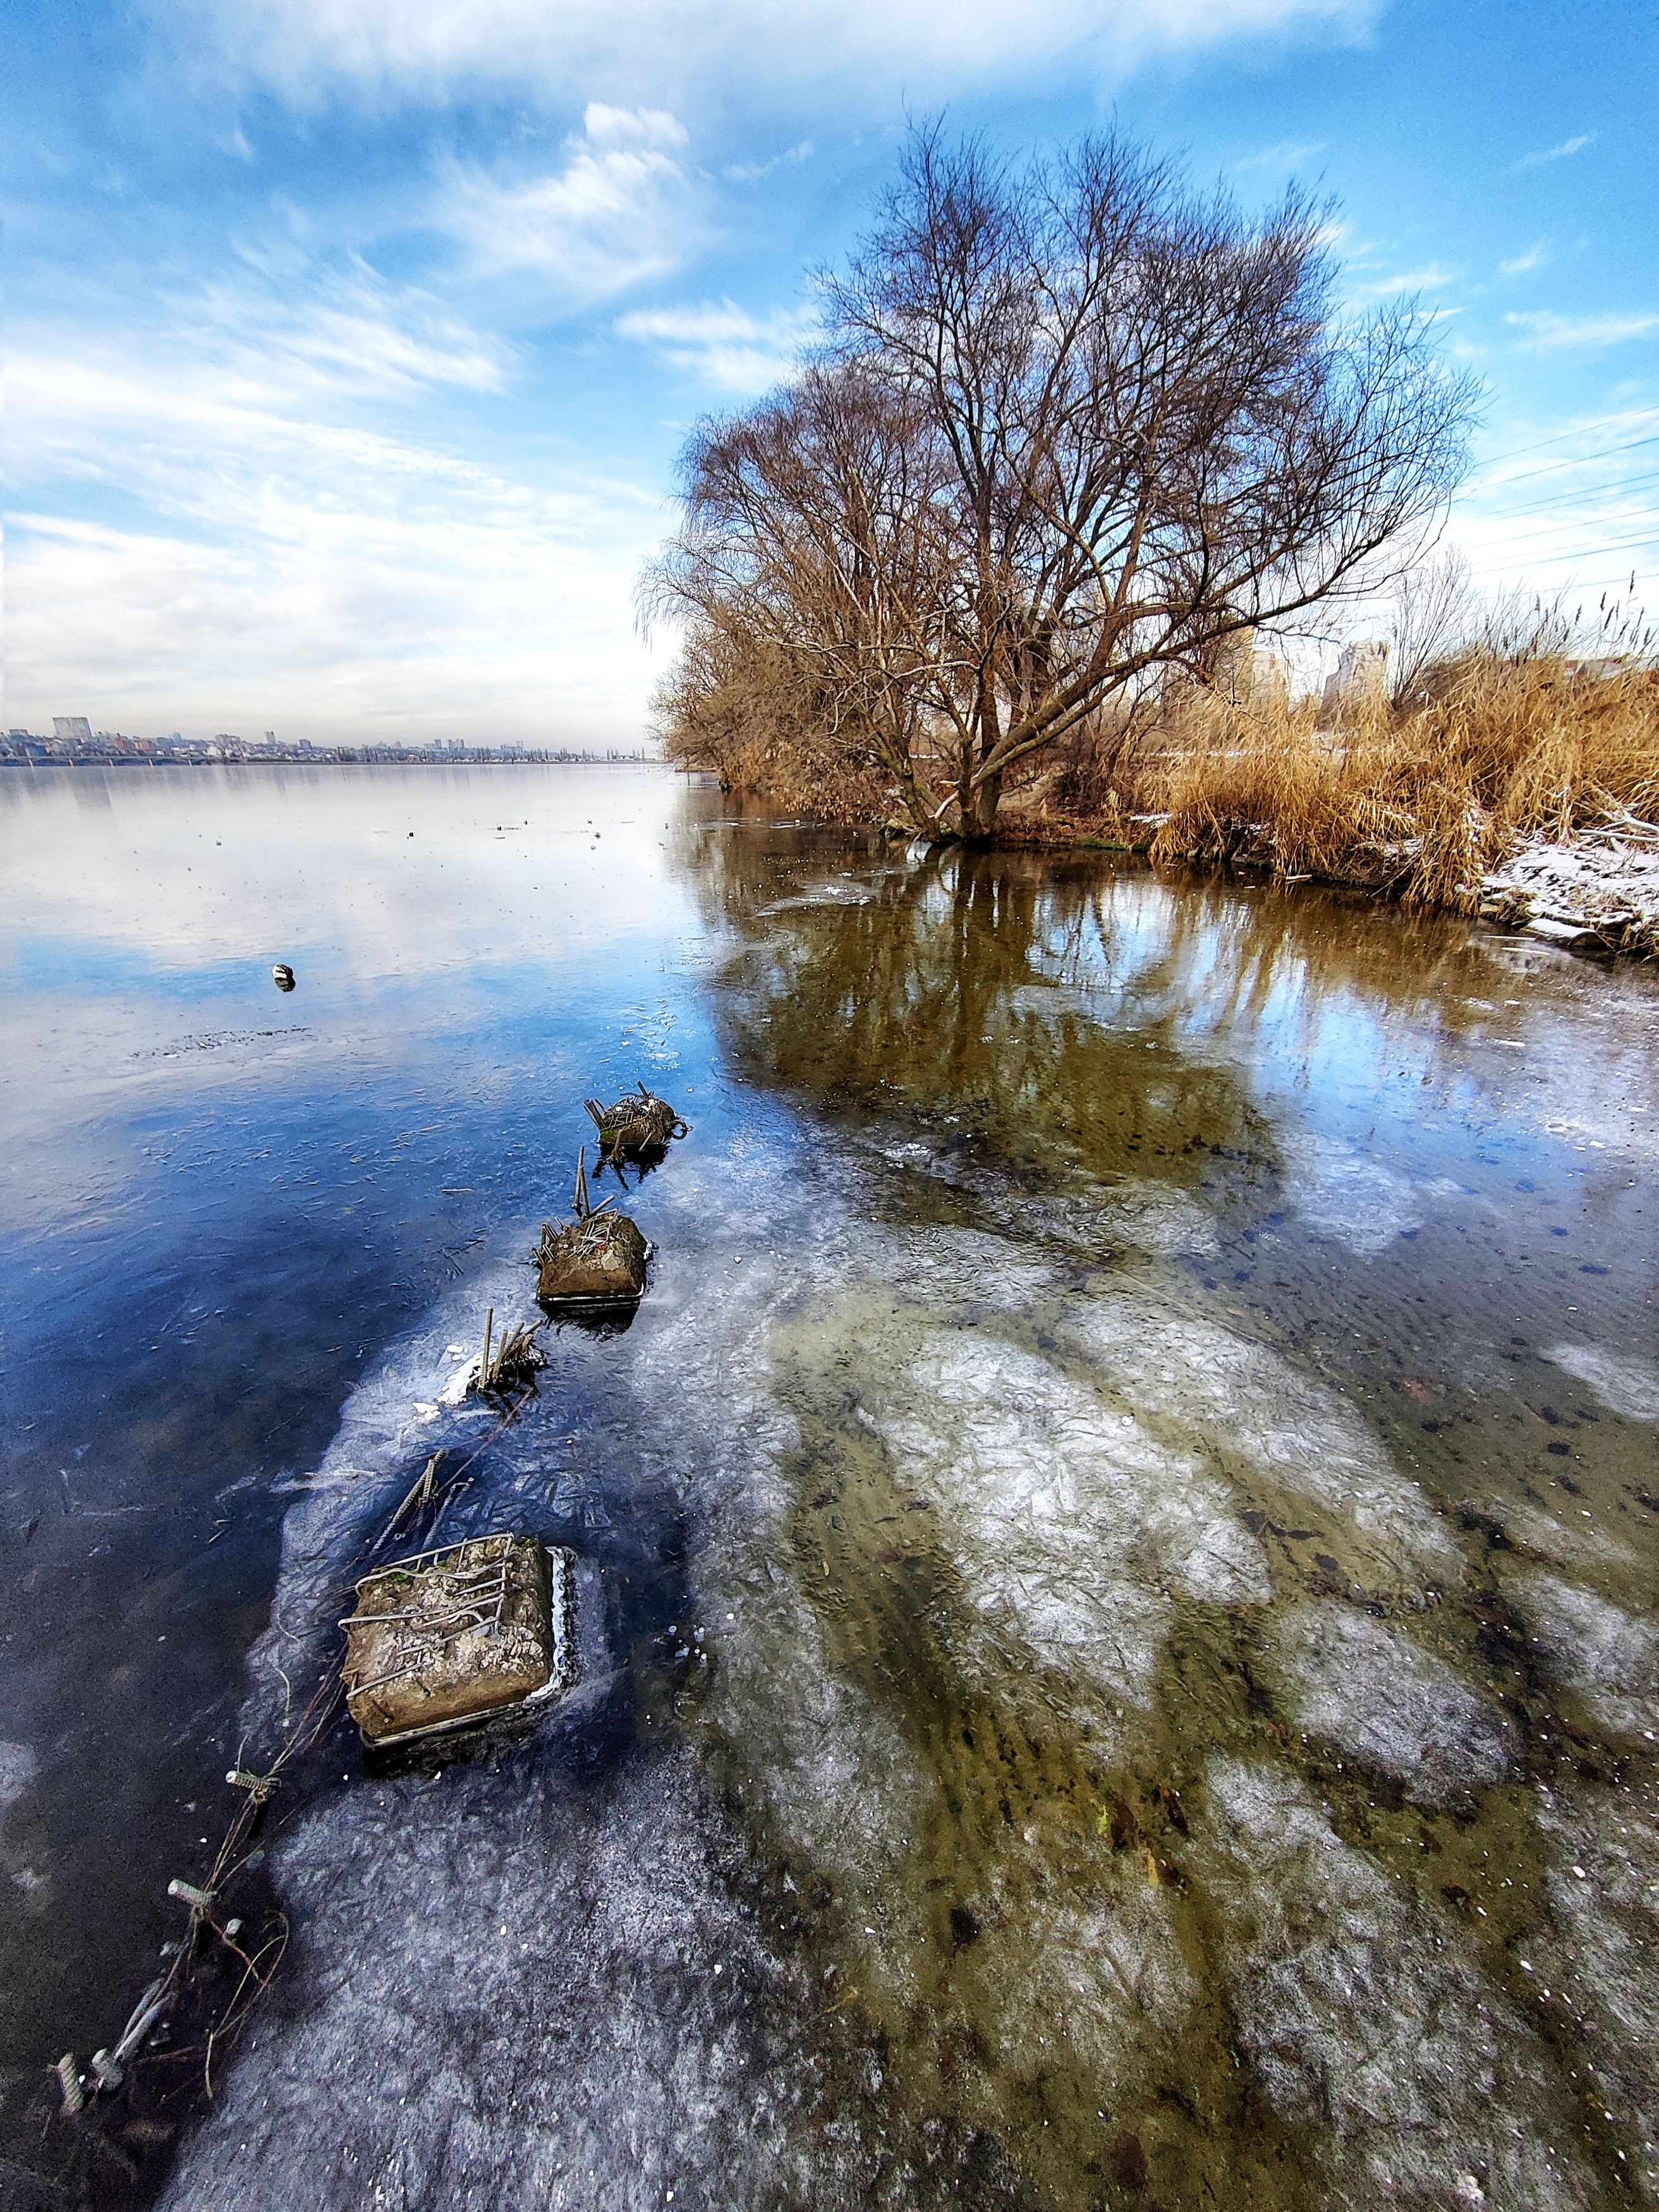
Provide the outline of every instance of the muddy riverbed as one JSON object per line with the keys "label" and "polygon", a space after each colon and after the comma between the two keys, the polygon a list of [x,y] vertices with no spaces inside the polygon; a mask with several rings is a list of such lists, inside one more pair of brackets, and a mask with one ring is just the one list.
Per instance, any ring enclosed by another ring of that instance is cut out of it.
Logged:
{"label": "muddy riverbed", "polygon": [[[909,856],[870,841],[730,815],[720,794],[644,769],[20,775],[0,782],[8,1032],[6,1462],[0,1498],[7,1664],[0,1681],[1,2203],[331,2207],[1609,2205],[1659,2198],[1658,978],[1461,922],[1094,856]],[[514,1526],[576,1552],[581,1684],[532,1731],[373,1772],[342,1719],[272,1802],[259,1881],[289,1944],[246,2033],[113,2116],[107,2139],[50,2121],[46,2068],[110,2042],[184,1920],[167,1880],[197,1877],[228,1817],[227,1765],[271,1742],[331,1655],[360,1550],[435,1449],[472,1460],[445,1534]],[[642,1080],[673,1100],[692,1133],[629,1200],[656,1251],[650,1294],[626,1330],[551,1332],[539,1394],[505,1427],[441,1395],[484,1315],[531,1316],[536,1230],[565,1200],[586,1097]]]}

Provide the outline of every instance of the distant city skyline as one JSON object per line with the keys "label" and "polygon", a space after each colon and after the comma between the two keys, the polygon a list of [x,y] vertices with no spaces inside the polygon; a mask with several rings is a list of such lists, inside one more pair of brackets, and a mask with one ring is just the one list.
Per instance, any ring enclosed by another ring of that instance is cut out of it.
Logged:
{"label": "distant city skyline", "polygon": [[319,744],[306,738],[283,741],[270,730],[254,740],[225,731],[209,738],[189,738],[178,732],[152,737],[94,728],[86,716],[55,715],[52,737],[15,726],[0,737],[0,767],[51,766],[265,764],[348,764],[405,762],[455,765],[588,762],[606,763],[661,762],[653,746],[574,749],[507,741],[492,744],[450,738],[400,744],[388,743]]}
{"label": "distant city skyline", "polygon": [[1026,9],[925,0],[666,9],[653,0],[539,8],[522,0],[93,0],[72,13],[27,0],[11,16],[4,89],[8,306],[7,724],[40,724],[71,700],[95,723],[191,734],[269,726],[319,744],[441,739],[489,728],[524,744],[636,744],[672,639],[641,635],[633,592],[639,564],[668,526],[676,450],[701,411],[739,402],[781,374],[814,325],[813,268],[842,256],[889,175],[907,115],[938,112],[1013,152],[1116,120],[1257,207],[1293,183],[1339,201],[1332,236],[1355,306],[1415,295],[1438,315],[1448,349],[1486,380],[1477,471],[1451,526],[1485,584],[1658,593],[1659,281],[1650,212],[1650,105],[1659,41],[1650,11],[1426,4],[1426,0],[1036,0]]}

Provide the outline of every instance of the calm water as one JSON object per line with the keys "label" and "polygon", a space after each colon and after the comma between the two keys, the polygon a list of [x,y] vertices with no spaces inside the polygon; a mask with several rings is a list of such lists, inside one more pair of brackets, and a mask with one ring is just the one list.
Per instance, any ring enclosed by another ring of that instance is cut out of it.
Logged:
{"label": "calm water", "polygon": [[[8,775],[0,783],[8,1016],[0,1931],[1,2203],[320,2207],[1612,2205],[1659,2198],[1659,1370],[1655,1223],[1659,978],[1325,896],[1021,855],[937,860],[752,818],[653,770]],[[44,2068],[112,2041],[184,1918],[167,1881],[200,1878],[228,1817],[231,1757],[265,1758],[328,1659],[362,1547],[435,1449],[472,1459],[444,1533],[521,1526],[580,1553],[582,1687],[531,1735],[377,1775],[337,1723],[278,1796],[239,1910],[291,1937],[269,1996],[213,2061],[157,2059],[104,2139],[45,2124]],[[566,1197],[587,1096],[645,1079],[694,1125],[629,1206],[658,1249],[651,1297],[623,1334],[558,1333],[538,1399],[506,1430],[437,1398],[484,1313],[530,1316],[534,1230]]]}

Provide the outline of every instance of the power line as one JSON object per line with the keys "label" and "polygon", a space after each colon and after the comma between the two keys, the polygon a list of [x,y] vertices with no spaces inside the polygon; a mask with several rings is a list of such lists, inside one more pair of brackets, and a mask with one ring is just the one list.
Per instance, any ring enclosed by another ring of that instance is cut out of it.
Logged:
{"label": "power line", "polygon": [[[1519,558],[1527,565],[1534,567],[1553,565],[1576,560],[1597,560],[1607,555],[1625,551],[1638,551],[1647,548],[1659,547],[1659,532],[1639,538],[1610,542],[1580,549],[1568,549],[1558,553],[1540,551],[1523,555]],[[1504,568],[1514,565],[1499,556],[1483,565],[1488,568]]]}
{"label": "power line", "polygon": [[[1571,526],[1564,519],[1536,524],[1525,530],[1512,532],[1506,534],[1505,543],[1525,543],[1557,535]],[[1650,509],[1644,512],[1611,515],[1601,519],[1597,526],[1602,528],[1627,529],[1633,524],[1638,526],[1644,522],[1659,522],[1659,516]],[[1613,542],[1603,539],[1603,544]]]}
{"label": "power line", "polygon": [[1659,483],[1659,472],[1650,473],[1610,484],[1595,485],[1583,489],[1561,493],[1510,511],[1508,514],[1492,519],[1506,520],[1518,519],[1552,507],[1583,501],[1592,496],[1613,497]]}
{"label": "power line", "polygon": [[1490,457],[1476,465],[1477,470],[1483,470],[1547,447],[1567,439],[1582,436],[1608,423],[1641,419],[1644,415],[1651,416],[1659,410],[1647,410],[1601,418],[1502,454]]}
{"label": "power line", "polygon": [[1489,488],[1494,490],[1502,490],[1508,484],[1526,482],[1540,476],[1570,469],[1588,467],[1603,459],[1659,443],[1659,434],[1605,449],[1592,454],[1565,459],[1504,480],[1504,483]]}

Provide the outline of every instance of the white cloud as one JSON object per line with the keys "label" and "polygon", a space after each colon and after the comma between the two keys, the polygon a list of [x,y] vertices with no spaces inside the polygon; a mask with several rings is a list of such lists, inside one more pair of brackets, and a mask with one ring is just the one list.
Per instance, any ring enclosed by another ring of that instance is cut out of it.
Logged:
{"label": "white cloud", "polygon": [[507,182],[473,167],[450,165],[434,222],[461,243],[474,269],[482,275],[534,274],[571,310],[590,304],[673,268],[692,240],[697,225],[690,207],[692,185],[684,159],[688,134],[672,114],[661,110],[621,108],[594,101],[586,108],[583,133],[568,141],[565,165],[555,173]]}
{"label": "white cloud", "polygon": [[1277,175],[1289,175],[1325,151],[1325,142],[1280,142],[1237,161],[1231,165],[1235,173],[1262,173]]}
{"label": "white cloud", "polygon": [[1573,156],[1590,145],[1598,134],[1593,131],[1570,137],[1552,147],[1531,152],[1519,158],[1510,165],[1512,173],[1520,172]]}
{"label": "white cloud", "polygon": [[813,140],[805,139],[780,154],[761,162],[730,164],[720,173],[726,180],[737,183],[749,183],[763,179],[785,167],[799,166],[812,156],[816,149]]}
{"label": "white cloud", "polygon": [[[664,523],[653,491],[571,470],[507,476],[420,434],[415,398],[434,385],[494,391],[504,381],[509,357],[459,325],[438,324],[419,296],[377,291],[362,273],[342,281],[358,311],[343,307],[328,285],[283,316],[265,296],[224,289],[162,335],[74,346],[19,331],[8,363],[10,458],[15,478],[40,489],[8,517],[9,717],[38,727],[52,712],[86,712],[106,727],[276,728],[316,738],[497,732],[521,739],[637,738],[653,662],[629,629],[632,580]],[[108,508],[113,493],[120,520],[86,521],[88,503]]]}
{"label": "white cloud", "polygon": [[1523,350],[1541,353],[1573,349],[1600,349],[1659,331],[1659,313],[1647,313],[1564,317],[1552,311],[1510,312],[1505,318],[1508,324],[1526,334],[1520,342]]}
{"label": "white cloud", "polygon": [[1376,18],[1382,0],[1121,0],[1104,11],[1092,0],[1032,0],[1018,9],[1000,0],[849,0],[832,9],[816,0],[732,0],[690,5],[677,0],[149,0],[151,11],[185,60],[229,84],[255,84],[295,106],[319,106],[339,98],[385,106],[406,99],[446,101],[466,88],[507,87],[536,101],[565,102],[574,94],[679,100],[694,86],[728,99],[733,90],[809,93],[820,106],[830,94],[887,100],[896,87],[925,101],[994,71],[1000,82],[1045,76],[1064,62],[1115,75],[1157,55],[1198,51],[1238,40],[1315,33],[1358,36]]}
{"label": "white cloud", "polygon": [[630,312],[617,319],[616,328],[619,336],[653,347],[676,366],[721,391],[750,396],[767,390],[791,373],[801,349],[817,333],[818,320],[811,309],[781,309],[758,319],[728,301],[694,307]]}
{"label": "white cloud", "polygon": [[1414,294],[1441,289],[1457,281],[1463,272],[1460,268],[1447,268],[1436,262],[1376,279],[1362,279],[1352,288],[1356,297],[1378,299],[1407,294]]}
{"label": "white cloud", "polygon": [[1510,276],[1527,273],[1543,265],[1550,257],[1547,246],[1540,241],[1516,257],[1502,261],[1499,265],[1501,274]]}

